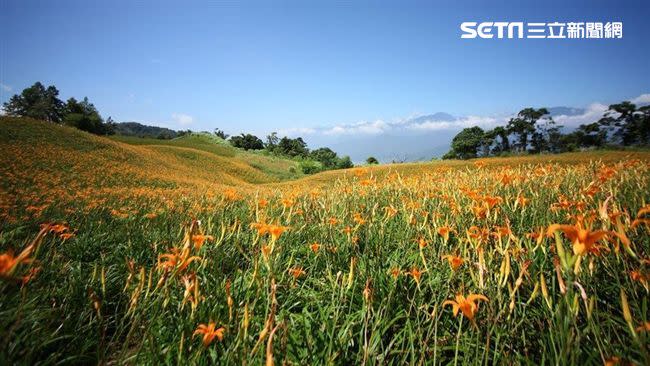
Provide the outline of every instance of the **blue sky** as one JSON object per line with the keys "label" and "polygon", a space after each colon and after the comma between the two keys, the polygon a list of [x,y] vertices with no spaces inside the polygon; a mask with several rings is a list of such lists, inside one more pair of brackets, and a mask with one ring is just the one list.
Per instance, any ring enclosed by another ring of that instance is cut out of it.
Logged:
{"label": "blue sky", "polygon": [[[588,106],[595,102],[610,103],[650,93],[650,28],[649,24],[650,4],[646,1],[476,1],[420,2],[416,1],[328,2],[235,2],[62,1],[0,0],[0,103],[37,80],[58,86],[63,98],[88,96],[106,118],[209,131],[218,126],[230,133],[251,132],[262,135],[271,131],[359,124],[371,121],[397,121],[414,116],[442,111],[456,115],[490,116],[512,113],[526,106]],[[464,21],[536,21],[623,21],[624,39],[608,40],[460,39],[459,24]]]}

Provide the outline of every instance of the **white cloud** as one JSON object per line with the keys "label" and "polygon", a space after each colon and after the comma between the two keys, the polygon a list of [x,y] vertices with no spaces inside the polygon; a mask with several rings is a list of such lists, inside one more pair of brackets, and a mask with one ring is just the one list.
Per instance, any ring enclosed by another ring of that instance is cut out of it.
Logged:
{"label": "white cloud", "polygon": [[631,100],[631,102],[638,105],[639,104],[646,104],[650,103],[650,94],[643,94]]}
{"label": "white cloud", "polygon": [[582,124],[586,124],[598,121],[602,117],[604,113],[608,108],[608,106],[600,103],[593,103],[586,108],[583,114],[571,116],[564,115],[554,116],[554,121],[560,125],[570,128],[575,128]]}
{"label": "white cloud", "polygon": [[346,125],[338,125],[331,128],[322,129],[321,132],[325,135],[350,135],[357,134],[374,135],[381,134],[391,129],[391,125],[381,120],[377,120],[372,122],[359,122],[354,124]]}
{"label": "white cloud", "polygon": [[[478,126],[484,129],[489,129],[507,124],[510,118],[514,117],[514,114],[506,115],[506,114],[490,116],[472,116],[456,117],[442,113],[437,113],[430,119],[424,119],[418,115],[414,115],[391,122],[386,122],[382,120],[378,120],[371,122],[365,121],[348,124],[338,124],[331,127],[309,128],[303,127],[286,129],[279,131],[281,135],[285,134],[289,136],[310,135],[340,136],[345,135],[377,135],[392,131],[404,131],[409,130],[415,132],[455,131],[474,126]],[[585,108],[583,113],[578,115],[558,115],[553,117],[558,124],[570,129],[575,128],[582,124],[586,124],[598,121],[608,109],[607,105],[596,102]],[[643,94],[631,100],[636,105],[650,103],[650,94]]]}
{"label": "white cloud", "polygon": [[172,120],[176,123],[182,126],[186,126],[189,125],[193,123],[193,117],[189,115],[181,113],[173,113],[172,116]]}
{"label": "white cloud", "polygon": [[11,92],[13,90],[11,86],[1,83],[0,84],[0,89],[1,89],[6,92]]}
{"label": "white cloud", "polygon": [[2,105],[0,105],[0,116],[2,116],[6,115],[6,113]]}
{"label": "white cloud", "polygon": [[295,128],[280,129],[277,133],[281,136],[289,136],[291,137],[305,135],[309,135],[313,134],[317,132],[317,130],[313,128],[299,127]]}
{"label": "white cloud", "polygon": [[461,117],[454,120],[446,121],[427,121],[409,124],[405,127],[412,130],[425,131],[454,130],[468,127],[477,126],[484,128],[490,128],[503,123],[508,119],[505,117],[498,117],[470,116]]}

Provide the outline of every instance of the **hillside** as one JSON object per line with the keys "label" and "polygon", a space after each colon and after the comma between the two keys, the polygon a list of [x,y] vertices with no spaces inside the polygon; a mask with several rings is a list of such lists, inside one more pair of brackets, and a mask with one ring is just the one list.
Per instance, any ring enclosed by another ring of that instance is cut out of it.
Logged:
{"label": "hillside", "polygon": [[[234,148],[217,137],[204,134],[192,134],[169,140],[162,140],[123,136],[101,137],[64,126],[27,119],[1,117],[0,122],[0,147],[3,153],[0,157],[0,173],[4,178],[0,184],[1,213],[15,220],[25,216],[10,215],[16,208],[29,207],[27,211],[37,216],[56,202],[58,206],[82,202],[86,210],[101,206],[118,209],[128,200],[155,202],[186,197],[204,197],[237,196],[241,194],[274,194],[285,192],[292,194],[330,186],[340,179],[363,175],[377,178],[393,173],[403,176],[435,174],[454,169],[474,168],[477,161],[446,161],[385,165],[324,172],[310,176],[303,177],[296,162]],[[594,160],[611,163],[626,159],[650,160],[650,152],[615,151],[483,159],[481,163],[490,166],[510,166],[552,162],[585,163]]]}
{"label": "hillside", "polygon": [[203,134],[167,141],[99,137],[63,126],[26,119],[0,118],[0,331],[2,364],[267,364],[361,364],[383,359],[388,364],[580,364],[598,364],[603,358],[624,357],[634,364],[649,364],[647,306],[650,249],[650,153],[629,151],[545,155],[361,167],[287,180],[280,174],[294,163],[240,151]]}
{"label": "hillside", "polygon": [[114,140],[86,133],[73,128],[29,119],[0,117],[0,174],[3,178],[0,184],[0,197],[5,211],[19,203],[38,209],[55,200],[73,202],[88,196],[94,196],[100,203],[109,200],[119,192],[130,198],[154,199],[166,195],[220,194],[230,186],[242,191],[252,190],[254,185],[277,182],[302,176],[296,162],[288,160],[244,152],[224,144],[217,143],[204,136],[193,135],[165,141],[119,137]]}

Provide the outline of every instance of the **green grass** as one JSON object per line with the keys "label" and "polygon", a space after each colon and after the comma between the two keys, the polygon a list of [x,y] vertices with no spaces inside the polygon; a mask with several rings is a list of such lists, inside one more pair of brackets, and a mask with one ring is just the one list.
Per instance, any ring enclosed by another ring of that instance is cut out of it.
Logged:
{"label": "green grass", "polygon": [[147,146],[167,146],[187,148],[203,151],[222,157],[233,158],[238,161],[243,162],[267,175],[273,177],[277,180],[289,180],[299,178],[303,176],[298,163],[291,160],[273,156],[267,156],[260,152],[246,151],[232,147],[229,143],[220,138],[210,134],[200,133],[194,133],[169,140],[133,137],[129,136],[109,136],[110,139],[132,145]]}

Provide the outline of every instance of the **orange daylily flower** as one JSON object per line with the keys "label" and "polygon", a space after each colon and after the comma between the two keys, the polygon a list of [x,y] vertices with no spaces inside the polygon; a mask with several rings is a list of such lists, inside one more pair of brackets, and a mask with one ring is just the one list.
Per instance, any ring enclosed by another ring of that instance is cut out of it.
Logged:
{"label": "orange daylily flower", "polygon": [[464,261],[461,257],[454,255],[443,255],[442,258],[447,260],[452,270],[456,270],[462,265]]}
{"label": "orange daylily flower", "polygon": [[311,249],[313,253],[317,253],[319,250],[321,246],[319,243],[315,242],[310,245],[310,249]]}
{"label": "orange daylily flower", "polygon": [[373,184],[373,183],[372,179],[364,179],[366,180],[362,180],[358,183],[360,183],[360,185],[364,186],[368,186]]}
{"label": "orange daylily flower", "polygon": [[638,327],[636,329],[637,332],[650,332],[650,321],[646,321],[646,322],[642,324]]}
{"label": "orange daylily flower", "polygon": [[190,256],[189,247],[181,251],[180,252],[177,248],[173,248],[170,253],[162,254],[158,256],[158,261],[157,268],[166,271],[171,271],[176,270],[180,273],[184,271],[193,261],[201,260],[202,258],[198,256]]}
{"label": "orange daylily flower", "polygon": [[293,276],[294,280],[295,280],[302,276],[306,274],[306,273],[301,266],[297,266],[299,267],[296,267],[289,269],[289,273]]}
{"label": "orange daylily flower", "polygon": [[0,278],[10,278],[15,271],[19,265],[24,264],[31,262],[30,256],[33,248],[28,247],[17,256],[14,256],[12,251],[7,252],[0,255]]}
{"label": "orange daylily flower", "polygon": [[73,233],[63,233],[58,236],[65,241],[76,235]]}
{"label": "orange daylily flower", "polygon": [[213,341],[215,337],[220,341],[222,341],[224,337],[225,327],[216,328],[216,324],[210,321],[208,325],[204,324],[200,324],[194,332],[192,336],[203,335],[202,339],[202,343],[204,347],[209,346]]}
{"label": "orange daylily flower", "polygon": [[195,249],[199,250],[202,246],[206,240],[209,241],[213,241],[214,237],[210,235],[204,235],[198,234],[196,235],[192,235],[192,242],[194,243]]}
{"label": "orange daylily flower", "polygon": [[268,229],[268,231],[271,235],[272,241],[274,241],[278,240],[283,233],[289,229],[289,227],[282,226],[278,225],[270,225]]}
{"label": "orange daylily flower", "polygon": [[269,229],[270,226],[263,222],[256,222],[256,223],[249,224],[251,228],[257,230],[259,236],[266,235],[264,234],[268,233]]}
{"label": "orange daylily flower", "polygon": [[388,206],[384,207],[384,211],[386,212],[386,216],[390,218],[394,217],[398,212],[398,210],[391,205],[392,206]]}
{"label": "orange daylily flower", "polygon": [[[51,230],[51,225],[46,224],[41,226],[41,230],[33,241],[24,249],[21,252],[18,256],[14,256],[13,251],[10,251],[0,254],[0,279],[11,280],[15,279],[13,276],[19,266],[30,263],[34,260],[30,257],[32,254],[41,243],[43,238]],[[25,283],[39,271],[32,269],[26,277],[23,277],[21,282]]]}
{"label": "orange daylily flower", "polygon": [[516,200],[518,205],[524,207],[528,205],[530,201],[531,200],[527,198],[522,195],[519,195]]}
{"label": "orange daylily flower", "polygon": [[650,204],[641,208],[637,213],[637,218],[641,218],[643,216],[647,214],[650,214]]}
{"label": "orange daylily flower", "polygon": [[476,218],[480,219],[484,219],[487,217],[487,213],[488,209],[484,206],[480,205],[475,205],[471,207],[471,209],[472,211],[476,217]]}
{"label": "orange daylily flower", "polygon": [[454,230],[447,226],[442,226],[437,229],[437,233],[442,236],[445,242],[449,240],[450,233],[454,231]]}
{"label": "orange daylily flower", "polygon": [[495,206],[503,201],[504,200],[500,197],[485,196],[484,198],[483,196],[483,201],[484,201],[488,209],[489,210],[495,207]]}
{"label": "orange daylily flower", "polygon": [[494,231],[492,234],[495,238],[499,238],[507,236],[512,234],[512,232],[508,226],[496,226],[494,227]]}
{"label": "orange daylily flower", "polygon": [[396,267],[392,267],[389,272],[394,279],[398,278],[400,274],[400,269]]}
{"label": "orange daylily flower", "polygon": [[478,305],[477,301],[489,301],[488,298],[483,295],[475,294],[471,294],[466,297],[461,294],[457,294],[455,297],[455,300],[447,300],[443,302],[442,306],[452,305],[453,311],[455,318],[460,310],[464,316],[473,322],[474,317],[478,309]]}
{"label": "orange daylily flower", "polygon": [[60,234],[70,229],[66,226],[62,224],[55,224],[49,226],[49,231],[56,234]]}
{"label": "orange daylily flower", "polygon": [[232,189],[225,189],[223,193],[225,199],[229,200],[230,201],[236,201],[240,199],[240,196],[236,190]]}
{"label": "orange daylily flower", "polygon": [[420,283],[420,279],[423,272],[424,271],[420,271],[417,267],[413,267],[405,274],[412,276],[416,283],[419,288]]}
{"label": "orange daylily flower", "polygon": [[282,199],[282,204],[284,208],[288,208],[292,207],[295,203],[295,201],[289,198],[284,198],[286,199]]}
{"label": "orange daylily flower", "polygon": [[421,237],[416,240],[416,242],[417,242],[420,249],[421,249],[425,248],[428,244],[428,242],[423,238]]}
{"label": "orange daylily flower", "polygon": [[637,226],[644,225],[650,228],[650,219],[640,218],[634,220],[633,221],[630,227],[632,228],[636,228]]}
{"label": "orange daylily flower", "polygon": [[588,252],[595,252],[597,249],[595,245],[597,242],[605,238],[609,235],[608,231],[601,230],[593,231],[583,226],[582,220],[578,220],[576,225],[566,225],[552,224],[547,230],[547,236],[552,236],[557,231],[562,231],[567,238],[572,242],[573,248],[574,255],[583,255]]}
{"label": "orange daylily flower", "polygon": [[476,226],[472,226],[467,230],[467,234],[470,238],[475,239],[479,242],[479,244],[488,239],[489,239],[490,234],[490,230],[487,228],[480,228]]}

